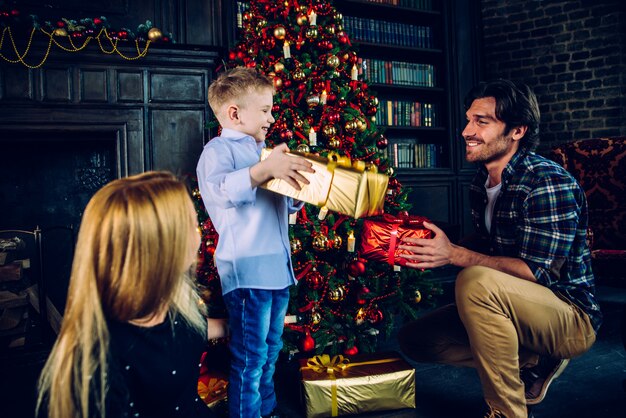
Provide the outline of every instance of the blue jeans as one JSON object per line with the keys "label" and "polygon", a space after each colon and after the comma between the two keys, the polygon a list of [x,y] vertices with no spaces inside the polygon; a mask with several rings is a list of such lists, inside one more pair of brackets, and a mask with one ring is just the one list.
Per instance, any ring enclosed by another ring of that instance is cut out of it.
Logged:
{"label": "blue jeans", "polygon": [[229,316],[231,363],[228,397],[229,413],[231,418],[257,418],[261,415],[268,415],[277,405],[273,379],[277,359],[283,344],[282,337],[284,322],[289,300],[289,287],[281,290],[236,289],[224,295],[224,300]]}

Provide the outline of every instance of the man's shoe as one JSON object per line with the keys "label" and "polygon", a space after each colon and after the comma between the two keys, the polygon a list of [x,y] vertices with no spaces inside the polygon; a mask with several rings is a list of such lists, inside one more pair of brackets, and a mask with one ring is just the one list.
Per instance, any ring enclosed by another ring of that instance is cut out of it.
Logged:
{"label": "man's shoe", "polygon": [[521,369],[520,376],[525,385],[525,395],[527,405],[535,405],[541,402],[545,397],[549,386],[563,371],[569,362],[569,359],[554,359],[547,357],[541,356],[537,365],[533,367]]}

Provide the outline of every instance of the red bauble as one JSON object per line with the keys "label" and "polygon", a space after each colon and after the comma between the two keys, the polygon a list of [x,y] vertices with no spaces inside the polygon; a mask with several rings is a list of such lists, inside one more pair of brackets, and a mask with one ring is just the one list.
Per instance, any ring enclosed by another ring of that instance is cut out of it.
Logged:
{"label": "red bauble", "polygon": [[367,287],[363,286],[359,291],[357,295],[357,302],[359,305],[363,305],[367,302],[366,297],[366,295],[370,293],[370,291]]}
{"label": "red bauble", "polygon": [[368,321],[373,324],[379,324],[384,318],[383,312],[378,309],[372,309],[368,311],[367,316]]}
{"label": "red bauble", "polygon": [[274,104],[272,108],[272,112],[275,113],[279,112],[280,110],[280,106],[278,104]]}
{"label": "red bauble", "polygon": [[280,132],[280,137],[283,141],[287,141],[291,139],[293,136],[293,132],[290,130],[284,130]]}
{"label": "red bauble", "polygon": [[237,56],[235,52],[234,51],[230,51],[228,56],[231,61],[236,59]]}
{"label": "red bauble", "polygon": [[316,270],[312,270],[306,274],[306,283],[308,287],[314,290],[317,290],[323,287],[324,283],[324,278],[320,272]]}
{"label": "red bauble", "polygon": [[350,276],[357,277],[361,275],[365,272],[366,266],[365,268],[365,264],[361,259],[357,259],[353,261],[348,265],[348,272]]}
{"label": "red bauble", "polygon": [[56,26],[57,24],[57,27],[61,28],[65,27],[65,22],[63,21],[57,21]]}
{"label": "red bauble", "polygon": [[95,25],[99,25],[103,23],[102,21],[103,20],[99,18],[95,18],[94,17],[93,22]]}
{"label": "red bauble", "polygon": [[346,107],[348,103],[346,99],[341,98],[341,99],[338,100],[337,103],[340,107]]}
{"label": "red bauble", "polygon": [[312,351],[315,347],[315,341],[312,337],[308,331],[307,331],[305,336],[304,337],[301,341],[301,346],[300,344],[301,351],[306,352]]}
{"label": "red bauble", "polygon": [[388,139],[383,136],[381,136],[377,141],[377,147],[380,149],[384,149],[388,147]]}
{"label": "red bauble", "polygon": [[350,356],[352,356],[358,354],[359,351],[357,347],[356,346],[352,346],[352,347],[347,348],[344,350],[344,354]]}
{"label": "red bauble", "polygon": [[13,10],[11,10],[11,14],[14,18],[15,17],[19,16],[20,13],[19,10],[15,9]]}

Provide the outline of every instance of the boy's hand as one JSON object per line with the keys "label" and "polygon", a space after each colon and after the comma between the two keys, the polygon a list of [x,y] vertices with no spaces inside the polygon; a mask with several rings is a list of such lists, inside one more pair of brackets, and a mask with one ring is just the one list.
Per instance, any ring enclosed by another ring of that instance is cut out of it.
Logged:
{"label": "boy's hand", "polygon": [[309,182],[299,171],[314,173],[311,163],[302,157],[292,156],[286,154],[289,150],[287,144],[283,143],[273,149],[269,156],[266,159],[251,167],[250,172],[253,188],[272,178],[280,179],[285,181],[297,190],[302,190],[298,182],[309,185]]}

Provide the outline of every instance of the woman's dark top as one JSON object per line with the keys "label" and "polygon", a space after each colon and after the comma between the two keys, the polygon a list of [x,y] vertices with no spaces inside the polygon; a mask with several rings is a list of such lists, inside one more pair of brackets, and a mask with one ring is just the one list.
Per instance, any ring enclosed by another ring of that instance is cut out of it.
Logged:
{"label": "woman's dark top", "polygon": [[212,413],[199,396],[197,389],[201,355],[206,348],[207,340],[206,328],[202,335],[192,329],[183,319],[174,318],[152,327],[143,327],[113,321],[109,321],[110,340],[109,389],[107,395],[107,417],[147,417],[148,418],[167,417],[213,417]]}

